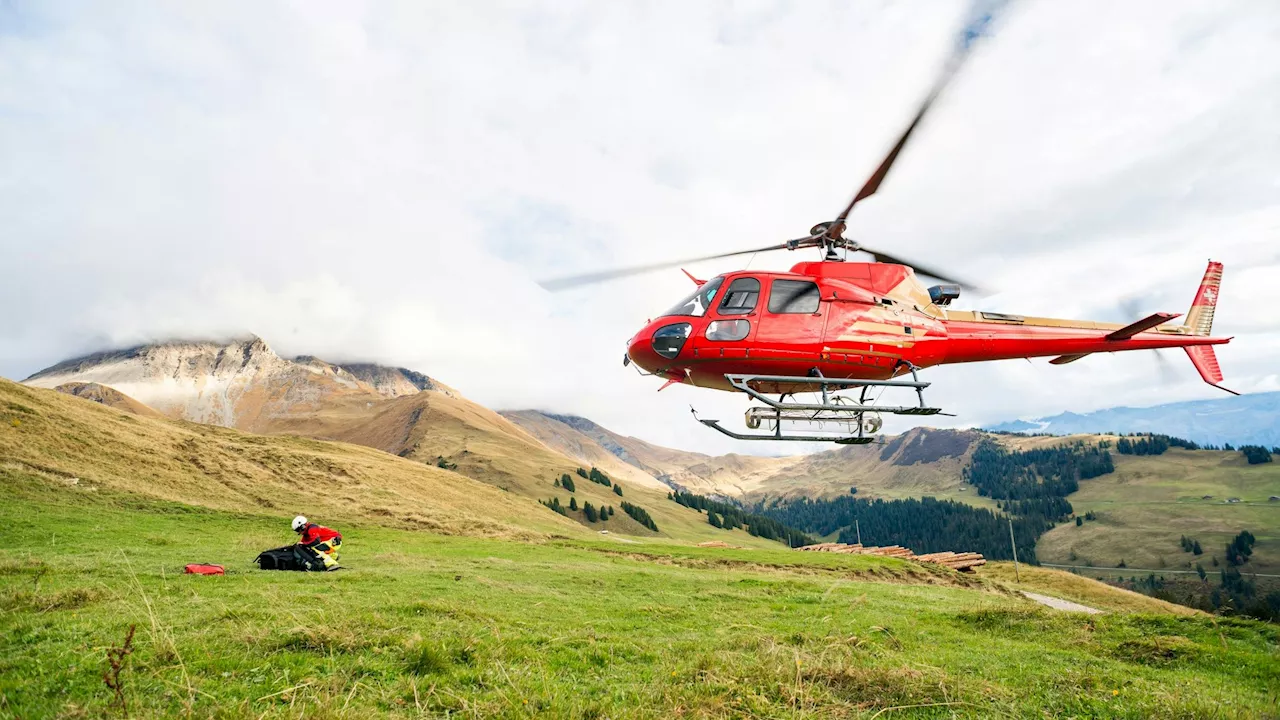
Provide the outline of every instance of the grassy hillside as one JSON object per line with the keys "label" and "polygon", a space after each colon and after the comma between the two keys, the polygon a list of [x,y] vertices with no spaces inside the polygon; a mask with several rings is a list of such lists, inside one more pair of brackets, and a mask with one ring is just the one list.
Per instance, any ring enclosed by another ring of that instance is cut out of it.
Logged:
{"label": "grassy hillside", "polygon": [[[345,571],[322,575],[255,571],[248,563],[257,551],[285,540],[276,519],[182,505],[109,490],[65,485],[25,471],[8,470],[1,481],[0,526],[7,529],[0,565],[0,714],[17,717],[122,715],[167,716],[282,718],[449,717],[652,718],[686,717],[885,718],[1094,717],[1263,718],[1276,711],[1277,631],[1260,623],[1153,612],[1081,616],[1044,609],[987,581],[884,558],[770,550],[718,550],[643,543],[623,547],[595,542],[524,543],[498,539],[450,537],[353,520],[343,527]],[[124,647],[130,626],[137,628],[118,674],[118,697],[102,681],[110,649]],[[181,576],[183,562],[224,562],[228,576]]]}
{"label": "grassy hillside", "polygon": [[799,458],[777,472],[752,493],[752,498],[805,495],[812,497],[847,495],[851,487],[857,487],[859,496],[892,499],[931,496],[994,509],[995,503],[964,483],[961,474],[975,445],[984,435],[976,432],[916,428],[882,443],[863,446],[851,446]]}
{"label": "grassy hillside", "polygon": [[667,491],[671,488],[658,480],[656,476],[627,460],[634,460],[621,446],[604,438],[593,437],[549,415],[536,411],[504,411],[499,414],[546,446],[581,463],[586,467],[595,466],[610,476],[625,482],[647,486]]}
{"label": "grassy hillside", "polygon": [[560,416],[531,410],[506,412],[502,414],[552,448],[571,456],[584,458],[607,456],[613,465],[623,464],[634,472],[642,472],[695,493],[740,496],[757,489],[780,469],[792,463],[795,458],[777,458],[732,454],[721,456],[713,456],[658,446],[636,438],[615,433],[584,418],[569,416]]}
{"label": "grassy hillside", "polygon": [[1105,611],[1147,613],[1167,613],[1186,616],[1203,616],[1200,611],[1113,586],[1094,579],[1052,569],[1021,564],[1016,570],[1012,562],[993,562],[979,568],[976,573],[981,577],[999,581],[1013,589],[1042,593]]}
{"label": "grassy hillside", "polygon": [[554,486],[554,481],[566,472],[576,479],[574,496],[580,506],[589,500],[594,506],[613,505],[619,512],[606,523],[594,525],[592,529],[643,536],[654,534],[620,512],[623,499],[646,509],[657,523],[660,537],[693,542],[718,539],[741,545],[762,546],[770,541],[754,538],[741,530],[719,530],[708,525],[705,516],[666,499],[668,489],[650,477],[644,484],[619,477],[624,492],[620,497],[610,488],[589,482],[574,473],[578,468],[590,465],[552,449],[503,416],[452,392],[427,391],[373,405],[331,404],[318,413],[294,413],[276,420],[272,432],[288,432],[366,445],[433,467],[441,463],[468,477],[493,485],[509,493],[540,501],[558,497],[567,505],[571,494]]}
{"label": "grassy hillside", "polygon": [[[1280,462],[1250,466],[1239,452],[1171,449],[1158,456],[1121,455],[1112,450],[1115,472],[1080,482],[1080,490],[1067,497],[1078,515],[1093,512],[1099,518],[1078,527],[1072,522],[1062,523],[1041,538],[1035,549],[1040,562],[1114,567],[1123,559],[1129,568],[1192,569],[1197,561],[1213,573],[1212,557],[1223,560],[1223,548],[1232,537],[1246,528],[1257,536],[1253,559],[1244,567],[1244,572],[1280,573],[1280,501],[1269,501],[1270,496],[1280,496]],[[988,437],[1015,451],[1058,446],[1077,441],[1092,443],[1117,439],[1109,436],[1029,437],[916,429],[881,446],[847,448],[805,457],[772,477],[752,497],[784,495],[835,496],[856,485],[859,497],[902,498],[932,496],[994,509],[995,501],[979,496],[960,476],[978,438]],[[1200,557],[1182,551],[1179,540],[1184,535],[1200,540],[1206,553]]]}
{"label": "grassy hillside", "polygon": [[[1211,557],[1223,561],[1223,550],[1229,539],[1245,528],[1258,536],[1253,559],[1245,566],[1254,572],[1280,573],[1280,502],[1268,501],[1271,495],[1280,495],[1280,463],[1249,466],[1239,452],[1191,451],[1174,448],[1159,456],[1134,456],[1114,454],[1116,472],[1081,483],[1080,491],[1067,497],[1079,515],[1092,510],[1100,519],[1083,525],[1063,524],[1045,535],[1036,549],[1042,562],[1115,566],[1122,558],[1130,568],[1186,569],[1199,562],[1212,573]],[[1198,539],[1206,553],[1200,557],[1182,551],[1179,540],[1184,535]],[[1227,503],[1227,498],[1240,498],[1241,503]]]}
{"label": "grassy hillside", "polygon": [[[608,522],[586,526],[552,512],[536,501],[557,496],[567,505],[571,494],[554,487],[554,480],[579,465],[544,446],[498,415],[456,396],[430,391],[385,402],[371,421],[362,403],[347,416],[342,404],[330,403],[322,415],[295,414],[271,426],[343,439],[351,442],[325,442],[287,435],[255,435],[216,426],[140,417],[80,398],[0,380],[0,464],[88,486],[130,491],[172,501],[227,510],[291,516],[300,513],[339,520],[372,519],[389,524],[463,534],[509,535],[530,534],[588,535],[599,531],[691,543],[712,540],[762,547],[773,542],[709,526],[704,515],[667,500],[665,492],[624,484],[623,495],[579,478],[574,495],[579,504],[612,505],[619,510]],[[656,535],[626,516],[619,507],[623,499],[648,510],[660,528]],[[436,467],[437,456],[449,457],[453,470]]]}
{"label": "grassy hillside", "polygon": [[215,426],[141,417],[68,395],[0,380],[0,469],[34,473],[72,487],[130,492],[189,505],[287,518],[301,512],[336,522],[372,518],[390,525],[426,528],[441,532],[491,535],[580,534],[584,529],[524,498],[453,473],[405,460],[371,448],[292,437],[259,436]]}

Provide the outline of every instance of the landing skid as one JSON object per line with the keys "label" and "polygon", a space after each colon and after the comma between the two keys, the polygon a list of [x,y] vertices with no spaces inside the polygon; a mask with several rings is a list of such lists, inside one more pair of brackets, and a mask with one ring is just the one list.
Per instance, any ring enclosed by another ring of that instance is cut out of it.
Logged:
{"label": "landing skid", "polygon": [[[825,378],[814,370],[812,375],[803,377],[768,375],[728,374],[724,377],[736,389],[761,402],[765,406],[753,406],[746,412],[746,426],[753,430],[763,426],[773,429],[768,433],[739,433],[721,426],[718,420],[695,418],[701,423],[729,437],[740,440],[827,442],[850,445],[860,445],[874,442],[881,427],[880,414],[927,416],[941,414],[942,409],[926,406],[922,391],[930,385],[918,379],[915,367],[909,367],[912,380],[869,380]],[[897,388],[915,390],[918,405],[881,406],[868,401],[867,394],[871,388]],[[794,434],[784,431],[784,426],[796,424],[819,425],[835,424],[845,428],[842,433]],[[804,403],[787,400],[788,396],[794,397],[798,393],[820,394],[820,402]],[[762,386],[790,389],[774,399],[757,388]],[[836,393],[847,390],[861,390],[856,400]]]}

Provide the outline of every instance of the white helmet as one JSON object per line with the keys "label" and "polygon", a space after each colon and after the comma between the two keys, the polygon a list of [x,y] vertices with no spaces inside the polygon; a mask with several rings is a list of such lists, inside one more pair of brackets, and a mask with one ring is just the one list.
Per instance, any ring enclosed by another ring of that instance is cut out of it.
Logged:
{"label": "white helmet", "polygon": [[306,517],[299,515],[294,518],[292,522],[292,528],[295,532],[299,532],[306,526],[308,522]]}

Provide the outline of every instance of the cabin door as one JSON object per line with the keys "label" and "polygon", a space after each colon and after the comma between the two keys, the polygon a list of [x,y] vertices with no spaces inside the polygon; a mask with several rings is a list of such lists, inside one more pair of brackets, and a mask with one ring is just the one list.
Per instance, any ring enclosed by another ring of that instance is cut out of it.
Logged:
{"label": "cabin door", "polygon": [[822,351],[826,314],[818,285],[810,280],[778,279],[769,280],[768,295],[760,315],[751,357],[766,358],[811,363],[817,362]]}

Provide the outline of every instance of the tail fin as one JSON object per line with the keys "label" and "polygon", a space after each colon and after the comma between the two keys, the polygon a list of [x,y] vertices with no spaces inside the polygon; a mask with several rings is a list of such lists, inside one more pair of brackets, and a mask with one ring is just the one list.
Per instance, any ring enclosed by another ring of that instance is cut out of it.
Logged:
{"label": "tail fin", "polygon": [[[1209,263],[1191,307],[1186,316],[1186,325],[1194,336],[1210,336],[1224,268],[1222,264],[1211,260]],[[1188,356],[1205,382],[1224,391],[1234,394],[1240,394],[1219,385],[1223,380],[1223,375],[1212,345],[1184,346]]]}
{"label": "tail fin", "polygon": [[1210,261],[1191,307],[1186,316],[1185,325],[1190,329],[1192,334],[1200,336],[1206,336],[1210,335],[1223,272],[1223,264],[1216,262]]}

